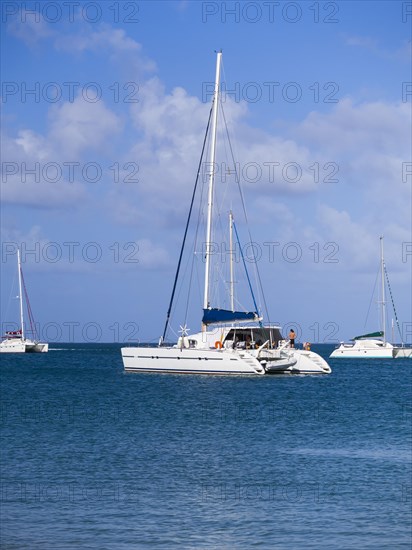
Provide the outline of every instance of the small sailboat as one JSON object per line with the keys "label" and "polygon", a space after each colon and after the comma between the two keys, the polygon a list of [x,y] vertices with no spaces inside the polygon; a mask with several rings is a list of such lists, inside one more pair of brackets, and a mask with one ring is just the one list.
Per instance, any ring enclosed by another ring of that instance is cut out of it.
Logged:
{"label": "small sailboat", "polygon": [[[380,264],[381,286],[381,297],[379,303],[380,307],[381,327],[379,331],[357,336],[352,339],[352,343],[347,343],[341,342],[338,348],[333,351],[330,356],[332,358],[407,358],[412,358],[412,348],[403,344],[398,347],[387,341],[386,334],[386,300],[385,291],[386,287],[385,280],[385,276],[389,286],[389,281],[385,265],[384,254],[383,238],[381,235],[380,240]],[[397,325],[399,326],[395,308],[394,308]]]}
{"label": "small sailboat", "polygon": [[[137,346],[123,347],[121,351],[125,372],[143,372],[234,375],[297,374],[327,374],[331,372],[330,366],[322,357],[309,349],[296,349],[289,341],[283,339],[278,324],[264,323],[253,296],[254,311],[241,311],[235,307],[233,286],[234,278],[232,270],[230,276],[230,300],[228,308],[211,307],[213,285],[211,264],[213,253],[213,226],[215,191],[215,163],[218,110],[223,107],[220,102],[220,73],[222,53],[218,51],[213,100],[210,115],[211,126],[210,135],[206,134],[184,237],[163,334],[157,346]],[[203,313],[200,332],[189,335],[185,321],[181,327],[181,335],[175,345],[165,345],[176,286],[199,174],[207,137],[209,137],[209,149],[207,179],[207,207],[206,234],[204,250],[204,276]],[[233,215],[231,211],[229,216],[230,236],[230,253],[228,257],[233,258],[232,228],[237,233],[233,220]]]}
{"label": "small sailboat", "polygon": [[[20,329],[12,331],[6,331],[0,343],[0,353],[31,353],[48,352],[48,343],[41,343],[36,337],[36,329],[28,297],[25,286],[23,274],[21,266],[20,251],[18,248],[17,253],[18,274],[19,296]],[[36,339],[26,338],[26,328],[24,319],[23,292],[25,296],[27,309],[31,327],[31,331]]]}

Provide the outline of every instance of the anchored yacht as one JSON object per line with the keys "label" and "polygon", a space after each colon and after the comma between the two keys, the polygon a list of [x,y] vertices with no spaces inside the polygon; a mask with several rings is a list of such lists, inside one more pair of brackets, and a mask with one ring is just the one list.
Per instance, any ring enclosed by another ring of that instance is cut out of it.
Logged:
{"label": "anchored yacht", "polygon": [[20,329],[13,331],[6,331],[0,344],[0,353],[31,353],[48,352],[48,343],[42,343],[36,338],[34,340],[26,337],[26,329],[24,317],[23,298],[23,290],[25,295],[27,309],[32,333],[36,334],[36,329],[26,289],[21,264],[20,251],[18,248],[17,253],[18,276],[19,286],[19,299]]}
{"label": "anchored yacht", "polygon": [[[208,129],[205,136],[188,218],[163,334],[156,346],[135,346],[123,347],[121,351],[125,372],[145,372],[228,375],[303,374],[327,374],[331,372],[330,366],[322,357],[309,349],[297,349],[288,341],[283,339],[278,325],[263,322],[263,317],[259,312],[247,272],[246,273],[253,300],[253,311],[242,311],[237,306],[239,302],[234,299],[233,253],[234,248],[233,237],[239,240],[232,212],[229,213],[230,257],[230,299],[229,308],[211,307],[213,286],[211,264],[213,253],[213,230],[215,190],[215,163],[218,111],[223,108],[220,95],[220,77],[222,53],[218,51],[213,100],[209,117]],[[195,196],[199,179],[200,168],[203,164],[203,154],[208,138],[209,140],[208,172],[207,177],[208,184],[207,199],[207,213],[204,255],[204,276],[203,315],[201,321],[201,329],[198,333],[190,335],[185,322],[181,325],[181,335],[173,346],[165,344],[179,273]],[[246,262],[242,256],[242,262],[246,271]],[[242,204],[244,211],[243,195],[241,195]]]}

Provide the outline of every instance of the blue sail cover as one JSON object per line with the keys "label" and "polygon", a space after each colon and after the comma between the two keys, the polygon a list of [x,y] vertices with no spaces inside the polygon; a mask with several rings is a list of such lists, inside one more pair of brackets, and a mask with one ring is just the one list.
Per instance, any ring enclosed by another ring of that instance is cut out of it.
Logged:
{"label": "blue sail cover", "polygon": [[207,324],[220,323],[227,323],[235,321],[259,320],[259,315],[255,312],[243,312],[226,310],[214,308],[215,309],[204,309],[202,322],[207,325]]}

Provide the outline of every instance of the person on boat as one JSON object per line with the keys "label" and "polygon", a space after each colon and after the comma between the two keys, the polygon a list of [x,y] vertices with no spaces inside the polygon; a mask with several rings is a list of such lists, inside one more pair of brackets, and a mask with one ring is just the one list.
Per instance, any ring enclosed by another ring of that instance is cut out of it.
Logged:
{"label": "person on boat", "polygon": [[291,329],[288,336],[289,336],[289,339],[290,347],[293,348],[295,347],[295,341],[296,335],[293,329]]}

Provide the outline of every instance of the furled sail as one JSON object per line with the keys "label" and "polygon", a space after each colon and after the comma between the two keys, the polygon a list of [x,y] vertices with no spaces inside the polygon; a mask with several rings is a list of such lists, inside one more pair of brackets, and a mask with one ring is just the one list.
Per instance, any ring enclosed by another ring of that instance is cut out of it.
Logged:
{"label": "furled sail", "polygon": [[356,336],[350,340],[357,340],[367,338],[376,338],[383,337],[384,335],[383,331],[379,331],[375,332],[362,335]]}
{"label": "furled sail", "polygon": [[216,323],[227,323],[237,321],[249,321],[247,320],[258,321],[260,316],[255,312],[249,312],[233,311],[221,309],[213,308],[203,309],[203,316],[202,323],[206,325]]}

